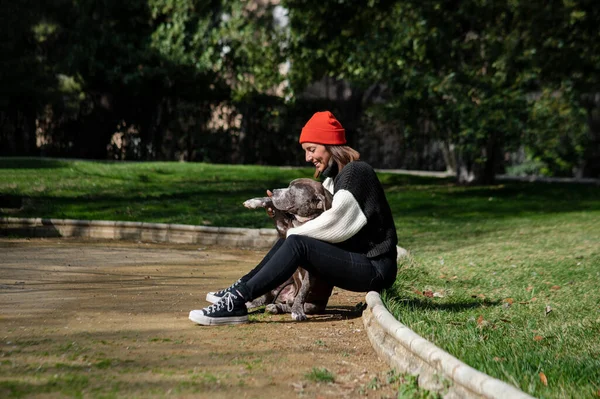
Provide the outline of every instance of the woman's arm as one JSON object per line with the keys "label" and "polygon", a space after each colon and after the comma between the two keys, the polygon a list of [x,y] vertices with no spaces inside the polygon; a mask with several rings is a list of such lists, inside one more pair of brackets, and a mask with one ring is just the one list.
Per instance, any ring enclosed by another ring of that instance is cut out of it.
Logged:
{"label": "woman's arm", "polygon": [[342,189],[337,191],[333,197],[331,208],[315,218],[298,227],[289,229],[287,233],[287,237],[294,234],[306,236],[333,243],[343,242],[353,236],[366,225],[367,219],[355,198],[350,191]]}

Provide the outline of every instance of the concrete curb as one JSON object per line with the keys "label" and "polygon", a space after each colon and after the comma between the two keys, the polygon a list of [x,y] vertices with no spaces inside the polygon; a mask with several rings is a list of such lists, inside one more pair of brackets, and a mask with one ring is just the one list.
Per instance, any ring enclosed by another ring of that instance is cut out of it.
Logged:
{"label": "concrete curb", "polygon": [[208,245],[215,244],[237,247],[270,248],[277,239],[277,233],[275,229],[257,229],[199,226],[175,224],[108,221],[95,221],[59,219],[24,218],[2,217],[0,221],[0,235],[12,235],[34,237],[76,237],[96,239],[117,239],[163,243]]}
{"label": "concrete curb", "polygon": [[394,318],[384,305],[378,293],[372,291],[366,294],[367,309],[363,313],[363,322],[369,338],[373,347],[379,356],[398,371],[418,376],[419,386],[429,390],[443,393],[445,398],[494,398],[529,399],[534,398],[511,385],[487,375],[467,365],[420,336]]}

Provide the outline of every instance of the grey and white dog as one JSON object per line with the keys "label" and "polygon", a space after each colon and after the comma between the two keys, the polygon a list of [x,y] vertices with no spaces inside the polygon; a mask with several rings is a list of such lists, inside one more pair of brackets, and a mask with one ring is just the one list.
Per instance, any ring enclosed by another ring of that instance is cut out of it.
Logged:
{"label": "grey and white dog", "polygon": [[[253,198],[244,202],[244,206],[249,209],[270,208],[273,212],[273,218],[277,230],[280,237],[285,239],[289,228],[295,227],[315,218],[331,207],[332,195],[324,188],[320,182],[306,178],[292,180],[287,188],[273,190],[272,197]],[[289,280],[274,290],[253,301],[250,306],[255,307],[266,305],[265,311],[275,314],[282,313],[291,313],[292,319],[298,321],[306,320],[306,314],[318,314],[324,311],[333,289],[332,285],[321,280],[300,267]]]}

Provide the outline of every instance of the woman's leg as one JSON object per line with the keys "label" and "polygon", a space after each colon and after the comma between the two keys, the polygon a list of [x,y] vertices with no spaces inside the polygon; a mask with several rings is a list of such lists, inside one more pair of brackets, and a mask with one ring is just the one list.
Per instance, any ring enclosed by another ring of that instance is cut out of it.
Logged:
{"label": "woman's leg", "polygon": [[[248,314],[245,303],[268,292],[287,280],[295,271],[300,266],[324,279],[333,285],[349,290],[363,292],[371,290],[379,290],[390,285],[389,278],[385,279],[371,260],[364,255],[350,252],[331,244],[308,237],[293,235],[282,242],[278,249],[269,253],[271,257],[259,268],[248,274],[253,274],[247,281],[239,283],[223,296],[223,299],[215,304],[201,310],[191,310],[189,317],[193,322],[204,325],[244,323],[248,321]],[[385,275],[392,275],[386,271]]]}
{"label": "woman's leg", "polygon": [[206,295],[206,300],[211,303],[215,303],[222,299],[227,293],[237,288],[240,282],[244,282],[248,280],[256,274],[268,261],[273,255],[281,246],[284,240],[279,238],[273,246],[261,261],[255,268],[235,282],[230,286],[224,289],[218,291],[212,292],[208,292]]}
{"label": "woman's leg", "polygon": [[275,288],[287,280],[295,271],[300,266],[313,273],[331,284],[350,291],[365,292],[371,290],[379,290],[388,286],[389,282],[385,281],[381,274],[368,257],[364,255],[347,251],[332,244],[308,237],[293,235],[285,240],[280,247],[261,268],[245,281],[240,292],[247,300],[251,300]]}

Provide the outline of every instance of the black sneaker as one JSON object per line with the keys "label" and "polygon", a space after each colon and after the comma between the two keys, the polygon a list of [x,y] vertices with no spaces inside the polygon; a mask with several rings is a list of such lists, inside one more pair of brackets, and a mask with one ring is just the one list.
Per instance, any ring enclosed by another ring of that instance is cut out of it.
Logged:
{"label": "black sneaker", "polygon": [[235,291],[235,293],[230,291],[226,293],[219,302],[201,310],[192,310],[189,314],[189,319],[194,322],[201,325],[212,325],[233,324],[248,323],[248,313],[244,298]]}
{"label": "black sneaker", "polygon": [[227,288],[216,292],[208,292],[206,296],[206,301],[211,302],[209,303],[215,304],[221,300],[225,295],[225,294],[229,292],[234,292],[235,294],[235,289],[241,282],[241,280],[237,280],[234,284]]}

